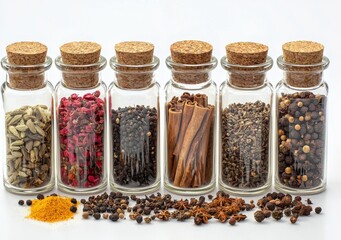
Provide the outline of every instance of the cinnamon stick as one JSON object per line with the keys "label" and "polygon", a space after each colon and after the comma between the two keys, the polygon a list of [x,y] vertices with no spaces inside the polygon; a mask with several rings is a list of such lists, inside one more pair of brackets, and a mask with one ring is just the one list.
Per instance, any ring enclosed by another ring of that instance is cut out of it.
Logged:
{"label": "cinnamon stick", "polygon": [[[192,116],[187,128],[184,138],[182,147],[180,152],[174,181],[174,185],[176,186],[180,186],[180,183],[184,173],[187,158],[193,141],[200,128],[205,117],[208,112],[208,109],[195,105],[194,108]],[[184,119],[185,115],[183,115]]]}
{"label": "cinnamon stick", "polygon": [[201,181],[202,183],[206,182],[206,173],[207,171],[211,171],[213,169],[209,169],[212,164],[212,157],[214,156],[207,154],[212,150],[209,148],[212,148],[212,143],[210,143],[211,136],[213,136],[213,131],[212,126],[214,126],[214,121],[213,123],[214,115],[214,106],[209,104],[208,109],[209,107],[210,116],[201,142],[200,145],[203,146],[201,151],[198,152],[198,161],[200,166],[201,172],[202,170]]}
{"label": "cinnamon stick", "polygon": [[[205,176],[205,183],[209,183],[211,181],[213,170],[213,159],[214,141],[214,133],[213,135],[215,123],[214,120],[214,115],[215,111],[214,110],[214,106],[212,106],[212,118],[210,126],[210,131],[208,143],[208,149],[206,157],[206,168],[204,178]],[[205,155],[202,156],[205,157]]]}
{"label": "cinnamon stick", "polygon": [[[201,173],[203,168],[199,159],[197,159],[197,155],[198,151],[201,152],[205,150],[203,149],[207,149],[207,145],[199,145],[204,135],[207,130],[207,126],[210,126],[209,123],[211,113],[211,109],[207,108],[205,108],[206,110],[204,114],[206,114],[205,115],[198,130],[191,144],[191,146],[187,159],[186,164],[185,162],[186,167],[180,183],[180,187],[190,187],[194,174],[198,175]],[[194,165],[196,165],[196,167],[197,171],[193,171],[194,169]],[[200,149],[199,148],[198,150],[199,146],[201,146]]]}
{"label": "cinnamon stick", "polygon": [[171,173],[173,168],[173,160],[174,162],[173,156],[173,152],[179,133],[179,132],[181,125],[182,114],[182,110],[181,110],[174,108],[170,108],[168,111],[168,160],[168,177],[173,181]]}

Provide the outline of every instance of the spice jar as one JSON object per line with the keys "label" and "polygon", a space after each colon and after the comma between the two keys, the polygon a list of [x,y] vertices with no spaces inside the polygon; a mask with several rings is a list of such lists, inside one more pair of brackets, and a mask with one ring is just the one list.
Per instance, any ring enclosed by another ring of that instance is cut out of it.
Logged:
{"label": "spice jar", "polygon": [[20,194],[32,194],[40,192],[46,192],[52,190],[54,186],[53,155],[52,147],[53,143],[53,117],[52,112],[54,99],[53,96],[53,86],[47,81],[46,72],[51,66],[52,62],[51,58],[47,56],[47,47],[41,43],[35,42],[17,42],[6,47],[7,55],[1,61],[2,68],[7,72],[7,81],[2,84],[2,94],[5,113],[6,154],[4,170],[4,184],[7,191]]}
{"label": "spice jar", "polygon": [[326,118],[328,87],[323,78],[323,71],[329,66],[329,59],[323,56],[324,46],[319,43],[307,41],[297,41],[285,43],[282,48],[284,54],[277,59],[278,66],[284,71],[283,79],[277,84],[276,108],[277,112],[276,150],[276,171],[275,188],[291,193],[306,194],[318,193],[325,190],[326,186],[326,168],[327,138],[326,129],[327,125]]}
{"label": "spice jar", "polygon": [[92,42],[73,42],[64,44],[60,48],[61,56],[57,57],[55,61],[57,67],[62,73],[62,79],[58,84],[56,88],[56,99],[57,97],[56,115],[58,126],[57,156],[58,156],[57,168],[58,173],[57,177],[59,189],[66,192],[77,193],[90,193],[103,191],[106,187],[107,182],[106,165],[106,85],[101,81],[100,72],[106,65],[106,59],[100,55],[101,47],[99,44]]}
{"label": "spice jar", "polygon": [[116,56],[112,57],[110,61],[110,65],[115,72],[115,81],[109,86],[111,116],[110,114],[111,133],[110,135],[111,145],[110,182],[111,187],[116,190],[131,194],[144,194],[156,191],[160,186],[160,167],[159,158],[160,154],[159,143],[159,84],[155,81],[154,72],[159,67],[159,59],[153,55],[155,45],[145,42],[130,41],[132,42],[122,42],[115,45]]}
{"label": "spice jar", "polygon": [[241,195],[252,195],[259,194],[268,190],[271,185],[271,132],[271,111],[273,92],[273,86],[267,81],[266,72],[272,68],[273,60],[267,56],[268,51],[268,47],[262,44],[250,42],[238,42],[226,45],[226,53],[228,54],[221,59],[221,65],[228,72],[227,81],[222,83],[220,90],[220,142],[219,147],[220,151],[219,182],[220,189]]}
{"label": "spice jar", "polygon": [[214,161],[216,109],[216,104],[217,92],[216,85],[211,78],[211,71],[217,66],[217,59],[212,56],[212,46],[207,42],[189,40],[177,42],[171,45],[171,57],[166,58],[166,63],[168,67],[172,72],[172,77],[165,87],[166,95],[166,126],[167,130],[165,134],[166,140],[165,155],[166,153],[165,174],[165,186],[169,191],[180,194],[194,195],[195,194],[203,194],[211,191],[215,186],[215,168]]}

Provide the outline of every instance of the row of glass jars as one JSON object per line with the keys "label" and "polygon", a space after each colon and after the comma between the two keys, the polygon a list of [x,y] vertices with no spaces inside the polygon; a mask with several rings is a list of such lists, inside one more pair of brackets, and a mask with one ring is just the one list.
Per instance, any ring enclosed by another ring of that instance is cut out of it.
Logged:
{"label": "row of glass jars", "polygon": [[[85,74],[99,74],[107,64],[104,56],[84,73],[84,66],[72,66],[63,63],[60,57],[56,58],[55,64],[62,73],[62,79],[54,89],[47,79],[46,72],[53,62],[48,56],[44,64],[31,66],[12,66],[5,56],[1,63],[7,74],[7,80],[2,86],[2,94],[4,103],[6,131],[6,153],[4,173],[4,183],[7,190],[16,193],[33,193],[51,190],[54,186],[54,156],[56,156],[56,171],[58,188],[69,193],[88,193],[102,191],[107,187],[107,166],[109,166],[109,181],[112,188],[123,192],[138,194],[155,191],[160,187],[160,124],[165,133],[165,166],[164,183],[167,190],[181,194],[201,194],[213,190],[216,182],[215,157],[219,155],[220,160],[218,175],[220,188],[236,194],[248,195],[261,193],[271,187],[272,175],[271,147],[274,143],[275,159],[275,187],[286,192],[316,193],[326,189],[326,132],[325,115],[328,86],[322,79],[322,72],[330,64],[326,57],[310,71],[301,71],[297,64],[294,69],[279,56],[277,64],[284,72],[283,79],[277,84],[275,112],[272,111],[273,88],[264,76],[274,63],[269,56],[265,63],[247,67],[248,71],[239,70],[241,66],[231,64],[223,57],[220,64],[227,72],[227,79],[220,87],[220,111],[217,111],[217,86],[211,78],[211,71],[217,66],[217,59],[213,57],[210,62],[200,65],[200,69],[193,70],[193,65],[175,63],[169,56],[165,62],[173,74],[166,86],[166,124],[160,122],[159,86],[154,77],[154,71],[159,67],[159,59],[154,56],[152,63],[138,66],[122,66],[114,56],[110,61],[110,66],[115,70],[116,79],[108,89],[98,76],[96,86],[90,89],[67,86],[65,79],[70,73],[80,77]],[[32,76],[43,79],[41,88],[28,90],[10,87],[8,80],[18,74],[17,69],[25,69],[19,73],[23,79],[29,81]],[[132,74],[136,76],[152,75],[152,80],[148,86],[125,89],[119,81]],[[288,74],[298,74],[303,80],[307,74],[321,76],[314,86],[293,86],[287,80]],[[178,81],[179,77],[193,77],[193,73],[207,76],[204,81],[189,84]],[[250,74],[261,80],[245,87],[237,80],[245,78]],[[275,132],[272,136],[271,118],[275,118]],[[125,71],[131,67],[138,71]],[[53,137],[55,126],[57,138]],[[215,150],[216,145],[219,149],[218,155]],[[69,72],[70,66],[74,72]],[[110,158],[110,164],[105,163]]]}

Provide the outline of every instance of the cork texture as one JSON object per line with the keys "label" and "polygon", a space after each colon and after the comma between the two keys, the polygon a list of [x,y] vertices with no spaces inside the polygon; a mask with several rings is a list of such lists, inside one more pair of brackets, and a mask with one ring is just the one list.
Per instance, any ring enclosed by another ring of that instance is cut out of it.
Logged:
{"label": "cork texture", "polygon": [[134,41],[131,41],[127,42],[122,42],[115,45],[116,56],[117,58],[118,63],[122,64],[131,65],[142,65],[150,63],[153,61],[154,47],[154,45],[150,43],[146,42]]}
{"label": "cork texture", "polygon": [[[8,70],[9,81],[8,81],[11,88],[18,89],[29,90],[42,88],[45,84],[45,78],[44,67],[40,66],[35,67],[34,65],[39,65],[45,63],[48,49],[44,44],[37,42],[17,42],[7,46],[6,49],[8,61],[9,63],[15,65],[19,65],[14,67],[10,67]],[[19,66],[31,66],[33,67],[21,67]]]}
{"label": "cork texture", "polygon": [[250,42],[235,42],[237,43],[233,43],[226,45],[226,52],[227,58],[229,63],[240,65],[255,65],[260,64],[266,62],[268,52],[268,48],[266,45],[258,43]]}
{"label": "cork texture", "polygon": [[303,67],[305,65],[309,65],[322,63],[323,57],[324,46],[319,43],[311,41],[294,41],[285,43],[282,47],[283,53],[283,60],[287,63],[292,64],[303,65],[303,66],[292,66],[288,65],[288,69],[285,73],[287,83],[292,86],[302,88],[308,88],[316,86],[320,84],[322,80],[322,76],[323,66],[311,66]]}
{"label": "cork texture", "polygon": [[73,42],[67,43],[61,46],[60,49],[62,60],[64,64],[73,65],[75,67],[69,66],[67,67],[67,71],[63,72],[63,78],[64,82],[68,87],[75,88],[89,88],[94,87],[98,84],[99,80],[99,74],[97,70],[98,66],[89,66],[79,67],[83,65],[95,64],[99,62],[101,51],[101,47],[98,43],[85,41],[79,42]]}
{"label": "cork texture", "polygon": [[213,48],[211,44],[202,41],[192,40],[183,40],[185,41],[181,41],[173,43],[170,48],[172,60],[177,63],[188,64],[199,64],[206,63],[211,61]]}
{"label": "cork texture", "polygon": [[[262,64],[266,62],[267,58],[268,50],[268,46],[260,43],[250,42],[235,42],[225,46],[227,60],[229,64],[240,65],[235,67],[230,68],[229,80],[232,85],[242,88],[252,88],[257,87],[263,85],[266,78],[266,76],[261,66],[257,67],[256,65]],[[251,68],[251,67],[244,68],[241,66],[256,66]]]}
{"label": "cork texture", "polygon": [[284,61],[288,62],[288,63],[304,65],[314,64],[322,62],[323,56],[324,46],[321,44],[316,42],[308,41],[292,41],[294,42],[290,42],[283,44],[282,48]]}
{"label": "cork texture", "polygon": [[8,60],[10,64],[21,65],[35,65],[44,63],[46,59],[47,52],[47,48],[44,44],[37,42],[17,42],[7,46],[6,49]]}
{"label": "cork texture", "polygon": [[[115,46],[116,57],[117,63],[121,65],[116,67],[117,71],[116,73],[117,83],[120,87],[128,89],[139,89],[148,87],[152,83],[153,79],[153,74],[152,67],[147,65],[153,62],[154,46],[152,43],[145,42],[139,41],[127,41],[118,43]],[[132,67],[128,65],[138,65],[138,67]]]}
{"label": "cork texture", "polygon": [[[212,45],[206,42],[194,40],[185,40],[173,43],[170,48],[172,61],[176,63],[185,64],[192,64],[190,65],[210,63],[212,59],[212,55],[213,49]],[[176,82],[188,84],[197,84],[202,83],[209,80],[210,74],[210,69],[209,65],[207,66],[173,66],[173,78]]]}

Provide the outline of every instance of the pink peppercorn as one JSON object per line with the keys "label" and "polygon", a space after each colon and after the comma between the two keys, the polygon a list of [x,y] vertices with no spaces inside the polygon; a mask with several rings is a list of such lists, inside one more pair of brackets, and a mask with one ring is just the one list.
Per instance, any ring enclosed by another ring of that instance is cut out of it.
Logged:
{"label": "pink peppercorn", "polygon": [[105,103],[100,97],[100,91],[92,93],[87,93],[82,97],[72,93],[69,98],[62,97],[58,109],[58,119],[61,163],[60,167],[61,175],[61,179],[64,184],[75,187],[84,188],[89,188],[94,187],[101,183],[103,176],[104,137]]}

